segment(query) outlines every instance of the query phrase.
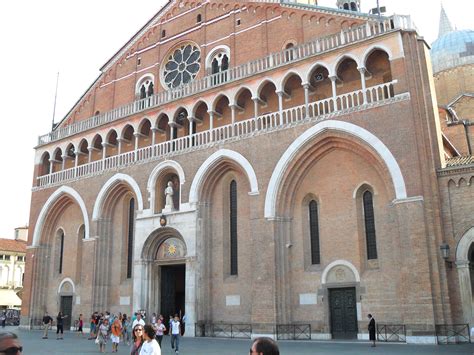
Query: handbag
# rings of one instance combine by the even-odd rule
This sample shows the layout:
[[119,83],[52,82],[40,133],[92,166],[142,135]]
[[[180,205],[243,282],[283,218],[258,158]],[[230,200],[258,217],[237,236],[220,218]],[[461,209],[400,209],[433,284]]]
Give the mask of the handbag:
[[96,337],[95,342],[95,344],[99,344],[100,342],[99,337]]

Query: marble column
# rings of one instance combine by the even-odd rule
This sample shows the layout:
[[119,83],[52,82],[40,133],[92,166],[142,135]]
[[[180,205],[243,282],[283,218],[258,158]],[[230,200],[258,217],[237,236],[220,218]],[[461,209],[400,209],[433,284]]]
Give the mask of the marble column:
[[473,319],[472,294],[470,271],[469,265],[469,261],[457,261],[456,264],[459,280],[459,287],[461,296],[462,314],[463,312],[464,323],[468,323],[472,325]]

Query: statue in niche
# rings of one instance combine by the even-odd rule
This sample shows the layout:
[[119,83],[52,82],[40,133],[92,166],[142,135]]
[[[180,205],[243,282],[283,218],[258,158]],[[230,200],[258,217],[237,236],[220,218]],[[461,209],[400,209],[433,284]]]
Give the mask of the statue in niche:
[[172,181],[168,181],[167,186],[164,192],[165,194],[165,206],[164,210],[167,211],[175,211],[173,197],[174,194],[173,183]]

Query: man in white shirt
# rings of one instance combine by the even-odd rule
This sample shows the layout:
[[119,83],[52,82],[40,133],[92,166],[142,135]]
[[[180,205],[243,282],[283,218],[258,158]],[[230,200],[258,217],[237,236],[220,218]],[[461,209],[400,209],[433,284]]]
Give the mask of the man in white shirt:
[[176,313],[174,318],[171,322],[171,345],[172,349],[175,349],[175,353],[178,354],[179,352],[179,345],[180,329],[180,325],[179,318],[177,314]]
[[133,321],[132,325],[132,329],[134,329],[137,324],[142,325],[140,326],[145,326],[145,322],[142,318],[142,317],[141,313],[137,313],[137,318]]

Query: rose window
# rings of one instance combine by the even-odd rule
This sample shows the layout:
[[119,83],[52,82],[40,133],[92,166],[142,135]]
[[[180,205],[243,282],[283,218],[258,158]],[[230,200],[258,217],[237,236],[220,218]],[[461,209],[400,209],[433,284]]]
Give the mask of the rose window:
[[195,45],[189,44],[185,44],[176,49],[168,56],[167,61],[164,67],[163,78],[166,85],[170,88],[175,88],[188,83],[195,79],[200,69],[200,49]]

